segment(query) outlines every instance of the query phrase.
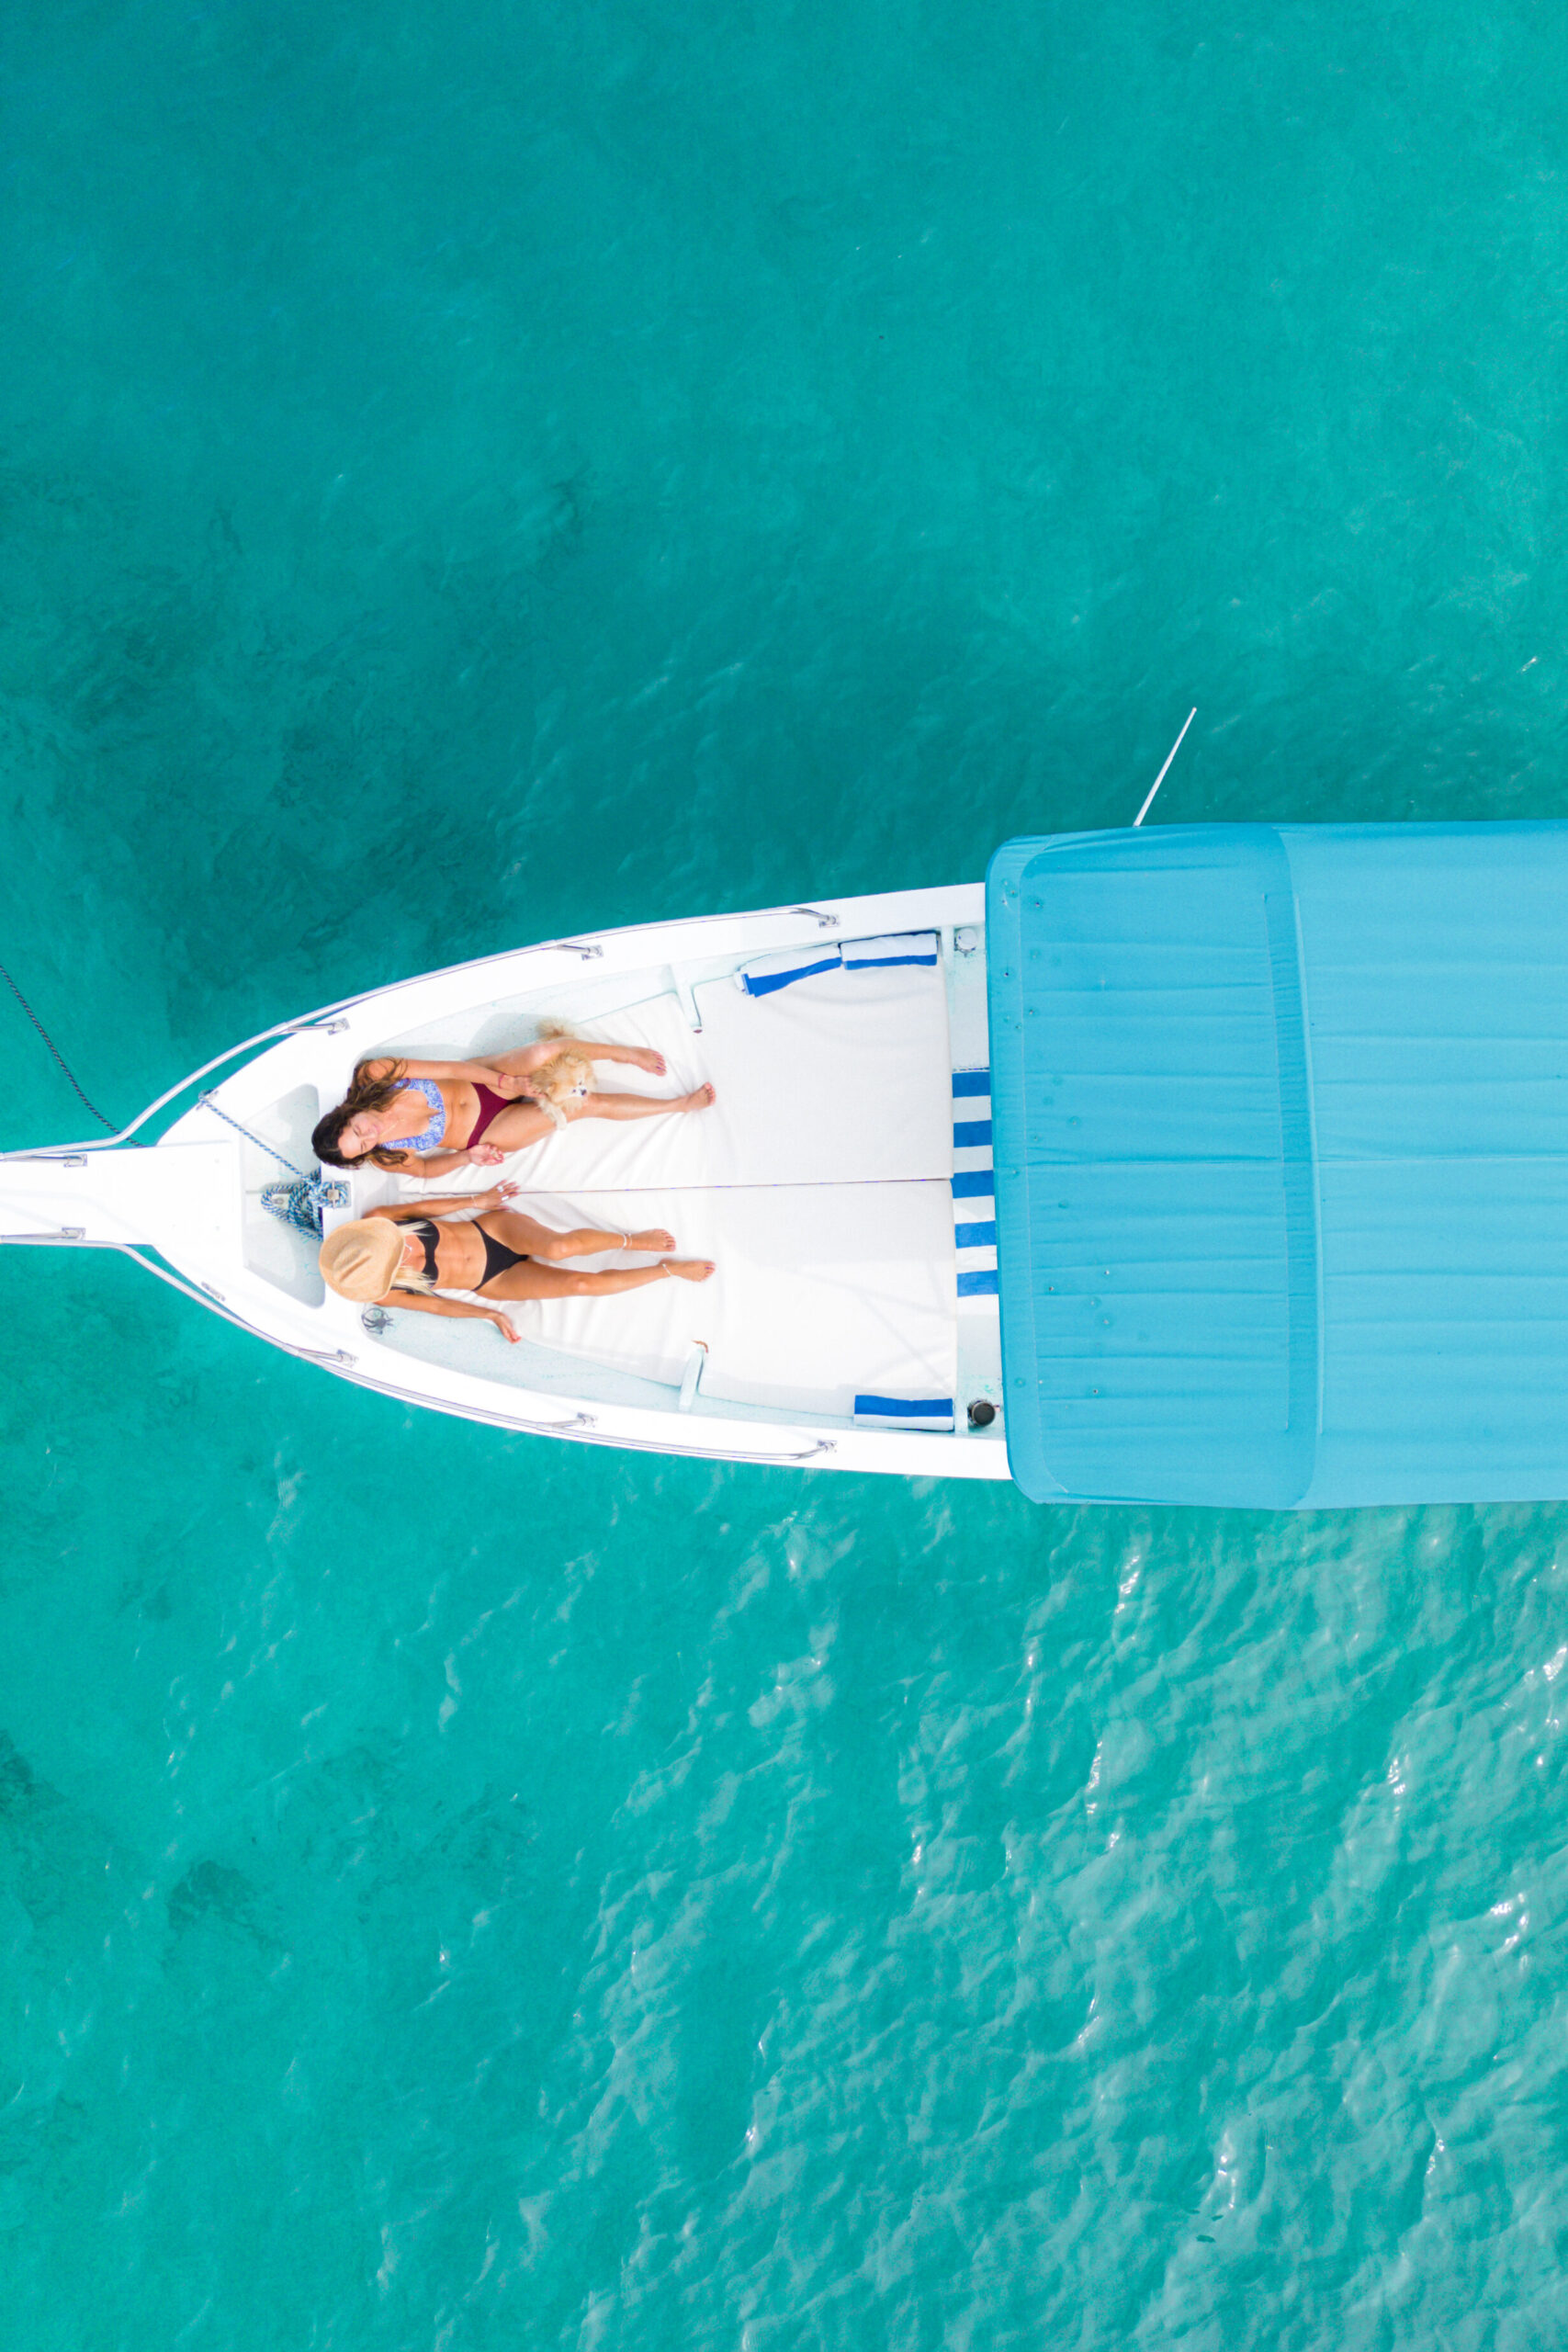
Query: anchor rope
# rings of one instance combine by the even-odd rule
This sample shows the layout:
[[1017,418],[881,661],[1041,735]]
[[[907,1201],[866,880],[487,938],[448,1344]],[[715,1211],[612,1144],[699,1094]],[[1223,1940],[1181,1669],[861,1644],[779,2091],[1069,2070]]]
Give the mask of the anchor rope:
[[253,1132],[218,1104],[209,1091],[198,1097],[199,1104],[263,1151],[267,1153],[297,1181],[288,1184],[277,1179],[262,1188],[262,1204],[274,1216],[312,1239],[321,1239],[323,1209],[347,1205],[348,1187],[339,1181],[327,1178],[319,1167],[311,1176],[300,1170],[277,1149]]
[[[200,1104],[277,1162],[295,1182],[287,1184],[279,1180],[262,1187],[263,1204],[270,1213],[311,1238],[320,1239],[324,1208],[346,1205],[348,1187],[326,1177],[319,1168],[308,1176],[281,1152],[249,1129],[219,1105],[209,1091],[197,1098]],[[0,974],[85,1107],[114,1137],[120,1132],[87,1096],[41,1021],[7,968],[0,963]]]
[[98,1110],[79,1083],[39,1018],[7,969],[0,963],[0,977],[4,978],[48,1048],[68,1082],[93,1117],[113,1135],[118,1132],[114,1123]]
[[320,1170],[316,1179],[310,1179],[280,1152],[244,1126],[219,1105],[210,1092],[204,1092],[198,1099],[200,1104],[261,1149],[266,1152],[293,1175],[305,1182],[320,1181]]

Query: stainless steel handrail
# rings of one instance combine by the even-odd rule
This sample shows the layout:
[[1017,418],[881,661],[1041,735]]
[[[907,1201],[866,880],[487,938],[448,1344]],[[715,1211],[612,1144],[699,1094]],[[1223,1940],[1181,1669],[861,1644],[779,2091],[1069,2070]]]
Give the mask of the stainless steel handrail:
[[736,1452],[689,1445],[681,1445],[601,1430],[593,1416],[580,1412],[568,1421],[545,1422],[477,1408],[389,1383],[359,1371],[344,1369],[339,1374],[355,1385],[449,1415],[531,1434],[542,1434],[662,1455],[765,1466],[789,1466],[837,1452],[836,1441],[821,1438],[803,1451]]
[[353,1366],[357,1359],[346,1351],[310,1350],[256,1325],[229,1306],[217,1291],[194,1283],[147,1256],[139,1245],[87,1237],[80,1227],[60,1227],[52,1231],[0,1235],[0,1245],[45,1246],[108,1250],[130,1258],[163,1282],[235,1327],[300,1360],[319,1363],[329,1369],[344,1371]]
[[[401,990],[502,960],[554,953],[573,954],[583,959],[604,955],[601,944],[564,938],[533,943],[522,948],[501,950],[359,992],[295,1019],[272,1025],[209,1060],[156,1098],[129,1125],[113,1136],[55,1147],[0,1153],[0,1160],[22,1158],[62,1158],[71,1153],[107,1150],[126,1142],[157,1113],[208,1075],[255,1047],[283,1036],[317,1030],[330,1035],[347,1025],[336,1017],[378,998],[394,996]],[[746,910],[615,927],[602,933],[603,940],[625,937],[639,932],[802,916],[811,917],[821,929],[842,926],[840,916],[813,906],[795,905],[770,909]]]
[[299,1361],[313,1363],[359,1386],[401,1402],[518,1432],[563,1438],[678,1457],[765,1466],[792,1466],[837,1452],[836,1442],[823,1437],[803,1451],[737,1451],[674,1443],[600,1430],[593,1416],[580,1410],[566,1420],[543,1420],[462,1404],[375,1377],[358,1369],[358,1358],[347,1351],[311,1350],[276,1335],[233,1310],[218,1295],[158,1264],[134,1244],[90,1239],[78,1228],[61,1228],[51,1233],[0,1235],[0,1242],[109,1250],[131,1259],[165,1283],[237,1328]]
[[217,1293],[197,1285],[157,1263],[134,1244],[88,1244],[116,1249],[161,1280],[235,1327],[299,1360],[319,1364],[330,1370],[346,1373],[356,1363],[356,1357],[345,1351],[323,1351],[308,1349],[280,1337],[254,1323],[229,1306]]
[[86,1152],[104,1152],[126,1143],[159,1111],[207,1076],[254,1047],[286,1035],[319,1029],[323,1034],[333,1034],[348,1024],[316,1015],[274,1025],[212,1058],[154,1100],[128,1125],[112,1136],[54,1147],[30,1147],[0,1153],[0,1162],[30,1159],[58,1160]]

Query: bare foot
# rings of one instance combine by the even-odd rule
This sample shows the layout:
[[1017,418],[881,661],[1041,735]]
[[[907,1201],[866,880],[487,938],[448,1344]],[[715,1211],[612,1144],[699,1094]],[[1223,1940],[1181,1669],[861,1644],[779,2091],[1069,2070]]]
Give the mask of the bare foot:
[[714,1261],[665,1259],[661,1262],[670,1274],[693,1283],[701,1283],[709,1278],[716,1269]]
[[666,1063],[663,1057],[652,1049],[631,1049],[627,1056],[631,1064],[652,1075],[662,1076],[666,1070]]
[[675,1247],[673,1235],[663,1229],[652,1228],[630,1233],[626,1237],[625,1247],[629,1250],[651,1254],[660,1254]]
[[711,1083],[705,1083],[679,1100],[671,1106],[673,1110],[683,1113],[689,1113],[711,1106],[715,1100],[715,1089]]

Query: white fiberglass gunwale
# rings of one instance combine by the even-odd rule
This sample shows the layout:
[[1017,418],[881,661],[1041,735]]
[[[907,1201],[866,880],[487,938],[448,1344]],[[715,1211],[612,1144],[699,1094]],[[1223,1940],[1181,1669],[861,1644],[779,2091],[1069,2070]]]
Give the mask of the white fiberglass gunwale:
[[[86,1145],[10,1158],[0,1169],[9,1226],[29,1190],[37,1239],[59,1239],[68,1226],[88,1245],[153,1248],[204,1303],[271,1342],[381,1395],[510,1430],[681,1455],[902,1474],[1004,1477],[1009,1474],[1000,1427],[981,1435],[960,1424],[953,1434],[858,1427],[841,1418],[701,1403],[697,1410],[606,1397],[587,1365],[575,1384],[553,1378],[547,1391],[410,1354],[394,1328],[430,1320],[402,1316],[383,1334],[367,1328],[358,1309],[329,1294],[315,1303],[292,1295],[248,1264],[240,1233],[243,1192],[271,1169],[214,1112],[265,1131],[267,1108],[310,1089],[323,1107],[341,1097],[348,1070],[363,1055],[439,1030],[463,1051],[463,1032],[487,1023],[490,1051],[499,1012],[605,1019],[641,994],[671,993],[698,1023],[693,990],[760,954],[921,929],[939,932],[950,965],[955,931],[984,925],[984,888],[978,883],[646,924],[530,945],[392,983],[326,1007],[254,1042],[263,1049],[175,1121],[151,1152]],[[148,1216],[147,1160],[167,1171],[169,1204],[226,1193],[232,1214]],[[139,1160],[141,1206],[116,1212],[108,1166]],[[161,1105],[154,1103],[124,1135],[130,1137]],[[971,1059],[986,1059],[983,1028]]]

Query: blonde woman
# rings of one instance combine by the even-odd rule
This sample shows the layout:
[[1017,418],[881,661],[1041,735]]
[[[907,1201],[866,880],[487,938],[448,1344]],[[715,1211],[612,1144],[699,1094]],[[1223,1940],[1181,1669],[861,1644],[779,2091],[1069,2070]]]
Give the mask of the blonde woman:
[[664,1057],[649,1049],[577,1040],[557,1031],[526,1046],[483,1061],[446,1062],[378,1057],[356,1067],[347,1098],[320,1120],[311,1142],[321,1162],[347,1169],[367,1158],[378,1166],[430,1182],[468,1166],[491,1166],[581,1117],[625,1121],[702,1110],[715,1100],[711,1084],[675,1098],[596,1091],[593,1064],[612,1061],[663,1076]]
[[[357,1304],[401,1307],[449,1317],[489,1320],[510,1343],[519,1338],[503,1305],[533,1299],[611,1295],[671,1278],[701,1283],[716,1271],[712,1261],[660,1257],[654,1265],[595,1272],[565,1269],[558,1261],[620,1250],[654,1253],[673,1250],[673,1238],[661,1228],[619,1233],[583,1228],[557,1233],[507,1204],[519,1189],[506,1182],[484,1192],[374,1209],[367,1217],[338,1227],[321,1245],[319,1262],[325,1281],[336,1294]],[[477,1211],[470,1221],[448,1222],[443,1213]],[[441,1295],[452,1291],[472,1292],[484,1305]]]

